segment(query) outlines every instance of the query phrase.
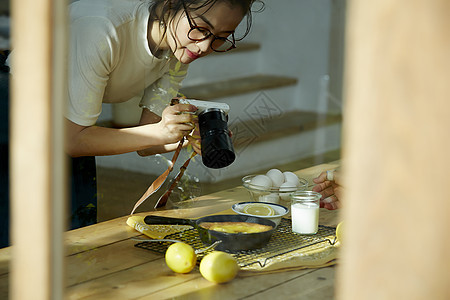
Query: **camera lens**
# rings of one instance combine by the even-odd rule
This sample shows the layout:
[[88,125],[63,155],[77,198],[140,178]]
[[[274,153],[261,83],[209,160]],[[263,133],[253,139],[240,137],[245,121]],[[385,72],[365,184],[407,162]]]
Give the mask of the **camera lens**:
[[228,119],[226,114],[222,110],[215,108],[210,108],[199,114],[199,126],[201,138],[202,156],[203,164],[208,167],[217,169],[225,167],[231,164],[235,159],[235,155],[227,124]]

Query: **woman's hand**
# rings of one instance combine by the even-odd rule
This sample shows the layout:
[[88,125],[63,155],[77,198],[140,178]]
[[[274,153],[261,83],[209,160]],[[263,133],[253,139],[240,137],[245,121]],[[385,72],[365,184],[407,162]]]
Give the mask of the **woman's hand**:
[[342,204],[341,202],[343,190],[343,188],[340,184],[340,176],[339,172],[335,171],[327,171],[321,173],[318,177],[313,179],[313,182],[317,184],[312,189],[313,191],[318,192],[322,195],[319,206],[330,210],[334,210],[340,208]]
[[157,124],[158,126],[160,135],[163,137],[166,144],[175,143],[181,140],[182,136],[188,136],[196,126],[198,123],[198,117],[194,113],[197,109],[197,107],[193,105],[189,104],[177,104],[172,106],[169,106],[163,111],[161,119]]

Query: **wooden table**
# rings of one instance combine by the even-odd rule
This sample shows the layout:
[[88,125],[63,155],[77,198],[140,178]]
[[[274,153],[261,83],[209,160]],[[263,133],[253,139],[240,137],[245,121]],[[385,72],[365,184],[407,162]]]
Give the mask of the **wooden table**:
[[[66,240],[67,248],[67,299],[200,299],[333,299],[335,267],[319,268],[250,276],[239,276],[227,284],[213,284],[203,278],[196,267],[190,274],[175,274],[166,265],[163,255],[134,247],[137,242],[131,239],[142,235],[125,224],[128,217],[122,217],[91,226],[67,232]],[[151,213],[161,215],[188,218],[195,218],[229,209],[234,202],[248,201],[248,192],[241,186],[207,195],[195,199],[193,207],[183,209],[164,210]],[[0,299],[7,299],[8,292],[9,262],[11,255],[11,247],[0,249]],[[329,163],[297,171],[297,175],[306,179],[311,183],[313,178],[322,171],[335,168],[338,163]],[[320,224],[333,226],[339,222],[339,211],[320,210]],[[137,215],[148,215],[147,211]]]

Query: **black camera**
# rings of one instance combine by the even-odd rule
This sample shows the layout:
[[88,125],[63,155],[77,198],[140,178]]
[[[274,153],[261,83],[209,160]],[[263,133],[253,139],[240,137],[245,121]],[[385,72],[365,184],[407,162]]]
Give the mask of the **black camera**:
[[198,120],[201,139],[202,157],[203,164],[207,167],[217,169],[229,166],[235,159],[235,154],[228,127],[228,115],[229,107],[227,104],[214,102],[188,99],[179,99],[179,103],[195,105],[198,109],[196,113],[198,116]]

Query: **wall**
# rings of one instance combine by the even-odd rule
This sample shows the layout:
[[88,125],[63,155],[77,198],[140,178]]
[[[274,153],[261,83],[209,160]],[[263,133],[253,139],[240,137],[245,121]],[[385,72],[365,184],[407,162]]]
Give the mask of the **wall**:
[[259,14],[255,14],[253,31],[248,40],[261,43],[261,49],[259,55],[259,72],[297,77],[299,81],[295,95],[295,107],[302,110],[316,111],[321,77],[328,74],[330,39],[329,41],[332,1],[330,0],[265,0],[265,10]]

